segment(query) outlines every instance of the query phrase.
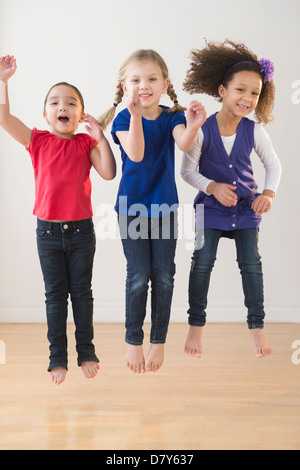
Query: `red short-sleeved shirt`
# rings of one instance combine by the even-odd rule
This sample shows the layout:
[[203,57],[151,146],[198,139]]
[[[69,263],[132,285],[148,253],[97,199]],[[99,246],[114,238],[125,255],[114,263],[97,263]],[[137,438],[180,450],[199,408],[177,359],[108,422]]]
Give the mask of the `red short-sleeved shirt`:
[[90,175],[91,165],[89,157],[91,149],[98,143],[88,134],[81,133],[77,134],[71,139],[60,138],[47,131],[41,131],[34,128],[31,142],[27,150],[30,154],[34,170],[35,184],[35,203],[33,214],[44,220],[60,220],[73,221],[87,219],[93,216],[91,200],[91,184]]

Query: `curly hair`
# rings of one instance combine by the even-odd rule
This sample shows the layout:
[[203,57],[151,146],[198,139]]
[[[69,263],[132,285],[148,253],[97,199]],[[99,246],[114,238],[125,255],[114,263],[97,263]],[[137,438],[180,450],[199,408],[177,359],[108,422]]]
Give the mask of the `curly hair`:
[[[165,79],[169,78],[169,72],[166,64],[163,58],[155,51],[151,49],[147,50],[141,49],[135,52],[124,62],[120,68],[118,81],[117,83],[115,97],[113,106],[110,108],[98,118],[98,122],[104,130],[114,118],[117,106],[121,103],[124,95],[122,84],[127,78],[129,71],[132,66],[145,61],[150,61],[157,65],[161,71],[163,78]],[[167,94],[175,105],[167,111],[170,113],[181,112],[187,110],[178,103],[177,96],[172,83],[170,82],[167,92]]]
[[257,56],[242,43],[236,43],[227,39],[223,43],[209,42],[206,41],[206,47],[200,50],[192,50],[191,55],[191,67],[188,71],[184,84],[184,90],[193,93],[202,93],[214,97],[220,102],[222,102],[219,93],[219,88],[221,84],[226,88],[237,72],[244,71],[251,71],[255,72],[261,77],[263,85],[257,106],[255,110],[255,118],[260,122],[267,123],[273,121],[273,112],[275,96],[275,86],[273,80],[265,82]]

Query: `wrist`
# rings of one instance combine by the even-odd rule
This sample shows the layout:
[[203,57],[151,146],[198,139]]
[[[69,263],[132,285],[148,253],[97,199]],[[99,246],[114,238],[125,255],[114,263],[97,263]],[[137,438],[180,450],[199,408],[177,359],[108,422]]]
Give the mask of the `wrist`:
[[217,184],[216,182],[212,181],[213,182],[209,183],[206,189],[206,193],[209,195],[213,195],[214,192]]
[[265,196],[269,197],[273,199],[274,199],[276,194],[275,193],[275,192],[271,190],[265,189],[262,194]]
[[105,143],[107,140],[104,134],[102,133],[103,134],[99,134],[98,138],[96,139],[99,145]]
[[131,124],[138,124],[142,123],[142,114],[131,114],[130,121]]
[[202,126],[192,123],[194,124],[189,123],[188,119],[187,121],[186,132],[192,135],[198,135],[199,129]]

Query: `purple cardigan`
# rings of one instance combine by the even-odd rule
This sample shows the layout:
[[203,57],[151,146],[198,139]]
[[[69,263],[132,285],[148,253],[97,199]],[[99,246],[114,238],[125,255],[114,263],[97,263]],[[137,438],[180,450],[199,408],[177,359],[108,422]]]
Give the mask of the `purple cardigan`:
[[232,239],[232,230],[251,228],[259,228],[262,219],[261,215],[256,214],[251,208],[253,201],[259,194],[257,184],[254,179],[252,165],[250,156],[254,146],[254,130],[255,122],[246,118],[242,119],[239,125],[235,141],[230,155],[228,155],[223,144],[216,118],[216,113],[208,118],[202,128],[204,134],[204,138],[199,167],[199,172],[204,176],[219,183],[226,183],[237,186],[238,204],[234,207],[226,207],[220,204],[214,196],[209,196],[200,191],[195,200],[195,205],[200,204],[204,204],[204,228],[218,229],[224,231],[223,235]]

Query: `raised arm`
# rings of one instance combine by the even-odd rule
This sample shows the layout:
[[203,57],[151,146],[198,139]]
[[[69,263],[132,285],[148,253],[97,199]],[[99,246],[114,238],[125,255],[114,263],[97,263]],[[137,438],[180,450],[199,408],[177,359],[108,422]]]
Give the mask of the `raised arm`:
[[13,138],[26,147],[28,147],[30,143],[32,136],[32,130],[27,127],[24,123],[10,113],[10,110],[8,94],[8,81],[10,77],[14,74],[17,68],[15,57],[7,55],[0,58],[0,126],[13,137]]
[[194,145],[196,141],[200,127],[203,125],[206,120],[207,115],[204,107],[201,103],[197,101],[192,101],[189,106],[186,113],[187,123],[187,128],[182,124],[175,127],[173,131],[173,135],[176,143],[180,150],[184,152],[188,152]]
[[115,133],[120,142],[125,152],[130,159],[131,160],[137,163],[142,161],[144,157],[145,149],[145,142],[142,121],[142,106],[138,94],[139,93],[135,90],[128,96],[127,107],[129,112],[131,116],[130,122],[130,126],[129,131],[119,131]]
[[91,163],[95,169],[103,179],[108,180],[112,180],[116,175],[116,164],[115,159],[108,141],[104,135],[100,125],[91,115],[85,114],[84,123],[85,121],[88,125],[85,126],[90,135],[98,142],[99,146],[93,148],[90,153],[90,159]]

